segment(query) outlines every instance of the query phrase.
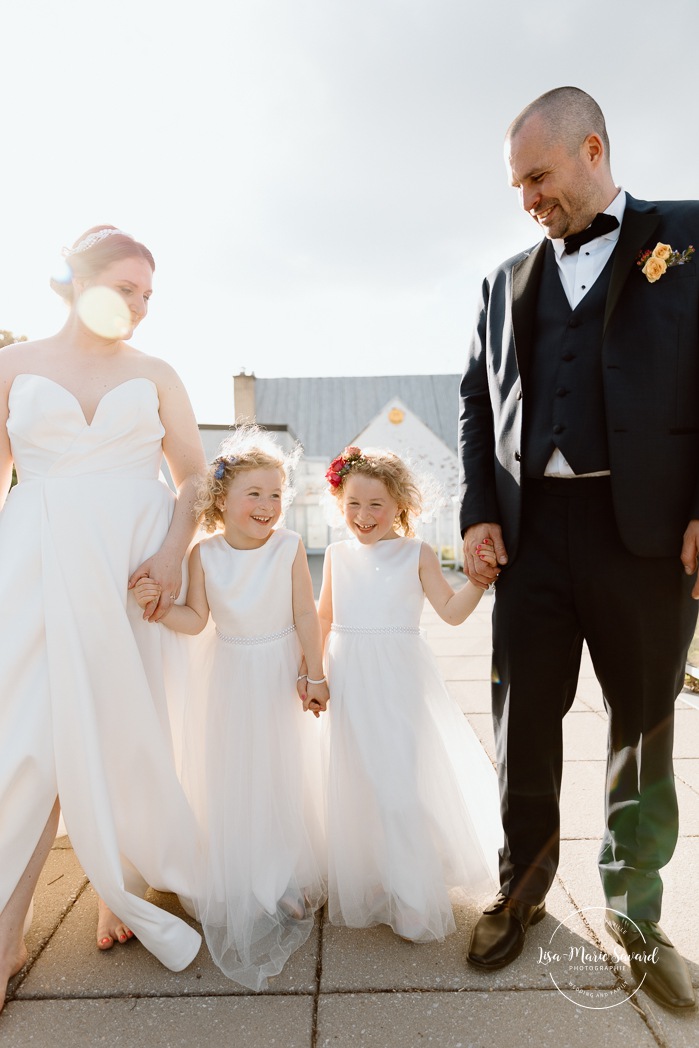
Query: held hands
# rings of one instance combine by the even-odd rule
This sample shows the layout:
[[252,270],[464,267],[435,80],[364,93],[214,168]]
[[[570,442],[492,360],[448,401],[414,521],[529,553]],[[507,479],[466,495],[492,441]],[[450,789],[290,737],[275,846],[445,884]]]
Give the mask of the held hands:
[[129,589],[134,588],[138,581],[143,578],[148,577],[159,587],[160,591],[157,598],[153,598],[144,608],[143,618],[148,621],[158,622],[172,605],[180,592],[182,581],[182,570],[181,561],[173,558],[161,550],[140,565],[129,579]]
[[304,657],[297,680],[297,692],[303,704],[304,711],[310,711],[317,717],[326,710],[329,699],[329,692],[326,680],[318,684],[309,683],[307,668]]
[[507,563],[507,553],[503,542],[501,529],[498,524],[485,522],[473,525],[467,529],[464,535],[464,571],[471,583],[482,589],[487,589],[489,585],[495,581],[500,573],[500,567]]
[[320,684],[314,684],[307,682],[306,697],[304,701],[304,710],[312,712],[317,719],[321,713],[326,711],[328,702],[330,697],[327,682]]
[[487,538],[482,541],[484,542],[476,544],[476,554],[480,560],[490,567],[497,568],[497,561],[493,546],[492,539]]
[[159,599],[161,594],[161,587],[148,576],[144,576],[136,582],[133,588],[135,597],[140,607],[144,609],[151,604],[155,605]]
[[[699,520],[695,520],[690,521],[684,534],[681,555],[681,560],[686,574],[691,575],[696,573],[699,559]],[[692,598],[699,601],[699,579],[697,579],[692,590]]]

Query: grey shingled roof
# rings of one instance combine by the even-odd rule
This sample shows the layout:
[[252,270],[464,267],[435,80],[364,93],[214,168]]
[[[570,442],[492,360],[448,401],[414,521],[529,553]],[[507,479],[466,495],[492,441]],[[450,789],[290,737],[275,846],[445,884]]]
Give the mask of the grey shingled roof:
[[393,397],[397,397],[455,452],[457,444],[459,375],[391,375],[381,376],[258,378],[255,383],[256,417],[260,425],[287,424],[303,445],[306,455],[313,457],[328,457],[337,453],[353,440]]

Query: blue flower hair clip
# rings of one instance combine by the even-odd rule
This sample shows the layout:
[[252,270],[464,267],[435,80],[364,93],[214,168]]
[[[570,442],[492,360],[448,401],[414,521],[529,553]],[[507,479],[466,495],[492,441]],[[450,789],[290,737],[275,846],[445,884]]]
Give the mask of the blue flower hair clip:
[[224,477],[227,466],[232,466],[236,464],[238,460],[236,456],[231,456],[225,457],[223,456],[218,458],[214,472],[214,478],[219,481]]

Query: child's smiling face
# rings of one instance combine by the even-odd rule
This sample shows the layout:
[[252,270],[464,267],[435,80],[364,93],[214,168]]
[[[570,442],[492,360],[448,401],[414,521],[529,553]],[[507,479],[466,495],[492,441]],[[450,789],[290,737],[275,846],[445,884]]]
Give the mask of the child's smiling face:
[[252,469],[239,471],[233,478],[224,497],[217,503],[222,515],[226,540],[235,548],[255,548],[264,545],[281,515],[283,482],[281,470],[273,467],[260,467]]
[[384,539],[399,538],[394,529],[395,521],[399,511],[398,503],[391,497],[385,484],[379,479],[356,473],[350,473],[343,481],[342,507],[344,518],[351,532],[363,544],[372,544]]

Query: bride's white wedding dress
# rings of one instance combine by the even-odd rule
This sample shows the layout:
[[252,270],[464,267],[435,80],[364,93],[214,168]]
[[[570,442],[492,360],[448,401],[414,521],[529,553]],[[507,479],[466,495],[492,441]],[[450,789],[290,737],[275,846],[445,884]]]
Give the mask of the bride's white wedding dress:
[[74,851],[97,892],[154,955],[175,971],[194,960],[201,938],[188,924],[142,899],[146,885],[192,897],[199,874],[200,853],[195,823],[175,772],[163,668],[181,641],[168,630],[143,621],[141,611],[127,587],[129,574],[162,545],[174,509],[174,496],[159,478],[163,434],[156,386],[146,378],[133,378],[105,393],[89,425],[75,396],[59,384],[40,375],[17,375],[10,391],[8,430],[19,481],[0,514],[0,603],[5,617],[0,643],[0,912],[5,907],[35,848],[58,793]]

